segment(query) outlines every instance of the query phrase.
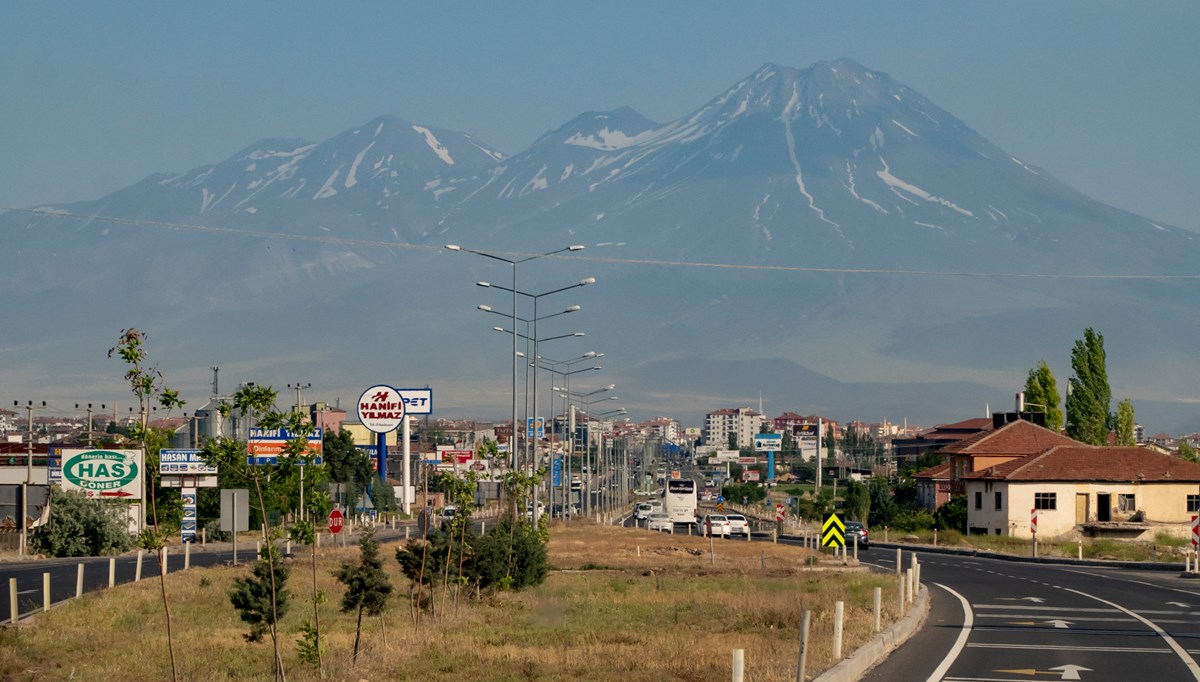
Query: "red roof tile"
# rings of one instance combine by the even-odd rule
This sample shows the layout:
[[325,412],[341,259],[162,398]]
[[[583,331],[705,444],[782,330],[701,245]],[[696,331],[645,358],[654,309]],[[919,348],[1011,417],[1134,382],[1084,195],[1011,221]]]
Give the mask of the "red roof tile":
[[913,478],[930,479],[943,479],[947,480],[951,477],[950,473],[951,467],[949,461],[920,471],[913,474]]
[[1054,447],[1041,454],[1031,454],[979,471],[963,475],[964,479],[1024,481],[1178,482],[1200,482],[1200,465],[1168,455],[1133,446],[1108,447],[1077,444]]
[[1078,441],[1026,420],[1018,420],[1007,424],[997,429],[980,433],[948,445],[940,450],[940,454],[950,454],[975,456],[986,455],[1027,455],[1042,452],[1052,447],[1063,445],[1081,445]]

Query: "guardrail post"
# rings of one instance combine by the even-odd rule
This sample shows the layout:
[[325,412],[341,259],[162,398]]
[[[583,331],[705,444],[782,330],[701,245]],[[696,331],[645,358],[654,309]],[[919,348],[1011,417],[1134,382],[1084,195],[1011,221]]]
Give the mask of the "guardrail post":
[[43,572],[43,603],[44,611],[48,611],[51,605],[50,584],[50,572]]
[[873,600],[874,632],[878,633],[881,629],[881,601],[882,587],[875,587],[873,591]]
[[17,624],[19,619],[16,577],[10,577],[9,580],[10,617],[12,624]]
[[82,596],[83,592],[84,565],[81,561],[77,566],[76,595],[76,599],[78,599]]
[[732,678],[733,682],[744,682],[744,649],[733,649]]
[[144,550],[139,549],[137,555],[135,575],[134,583],[141,580],[143,563]]
[[110,557],[109,560],[108,587],[111,588],[115,585],[115,557]]
[[802,618],[800,630],[800,642],[798,656],[796,678],[797,682],[805,682],[806,672],[806,665],[810,619],[810,611],[806,609],[802,611]]
[[905,570],[906,578],[906,602],[911,604],[913,601],[914,586],[913,579],[913,569],[910,568]]
[[899,575],[897,579],[898,592],[897,603],[898,607],[897,612],[897,618],[904,614],[905,594],[905,581],[903,575]]
[[835,601],[833,641],[833,654],[835,662],[842,660],[842,646],[844,618],[844,601]]
[[853,536],[853,543],[854,549],[853,547],[854,558],[857,563],[859,559],[858,552],[858,538],[857,534]]
[[896,558],[895,563],[897,576],[901,575],[902,569],[902,559],[901,548],[897,547],[896,550]]
[[1082,540],[1081,538],[1077,540],[1078,560],[1082,560],[1083,556],[1082,545]]
[[261,541],[256,541],[256,555],[255,553],[256,560],[260,559],[262,555],[261,554]]
[[190,548],[193,542],[188,542],[184,544],[184,569],[186,570],[190,568]]
[[933,528],[933,545],[936,547],[938,544],[938,532],[937,528]]
[[160,574],[165,576],[168,572],[168,548],[164,545],[160,551]]

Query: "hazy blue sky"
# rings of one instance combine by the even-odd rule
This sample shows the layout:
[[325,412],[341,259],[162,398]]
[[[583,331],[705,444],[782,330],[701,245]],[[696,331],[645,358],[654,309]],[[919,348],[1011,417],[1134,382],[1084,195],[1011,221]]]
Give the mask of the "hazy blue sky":
[[423,124],[467,131],[510,154],[583,111],[631,106],[652,119],[666,122],[689,112],[768,61],[796,67],[844,56],[889,74],[925,95],[1009,152],[1041,166],[1092,197],[1158,220],[1200,230],[1200,139],[1194,127],[1200,118],[1200,1],[809,2],[705,2],[700,1],[392,3],[298,2],[278,3],[4,2],[0,32],[0,205],[22,206],[96,198],[159,171],[180,171],[219,160],[264,137],[301,137],[320,141],[386,112]]

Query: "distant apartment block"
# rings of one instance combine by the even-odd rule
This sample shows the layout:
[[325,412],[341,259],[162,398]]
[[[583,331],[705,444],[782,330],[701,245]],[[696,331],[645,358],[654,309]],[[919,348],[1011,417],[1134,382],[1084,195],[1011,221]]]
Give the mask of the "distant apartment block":
[[721,409],[706,415],[704,430],[704,444],[722,448],[730,444],[730,434],[734,434],[734,445],[739,448],[752,446],[755,435],[761,432],[764,422],[763,415],[747,407],[742,407],[734,409]]

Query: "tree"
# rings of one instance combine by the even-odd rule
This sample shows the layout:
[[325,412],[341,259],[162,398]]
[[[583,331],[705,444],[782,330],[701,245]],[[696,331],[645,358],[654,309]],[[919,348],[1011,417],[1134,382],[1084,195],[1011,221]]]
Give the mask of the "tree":
[[1066,434],[1073,439],[1092,445],[1106,445],[1110,418],[1111,391],[1106,374],[1106,358],[1102,336],[1090,328],[1086,328],[1083,340],[1077,340],[1071,354],[1074,375],[1070,380],[1070,390],[1066,399]]
[[1200,454],[1188,443],[1186,439],[1180,439],[1177,443],[1177,449],[1176,453],[1179,457],[1188,461],[1200,463]]
[[30,546],[33,551],[53,557],[87,557],[121,553],[131,548],[133,544],[128,531],[128,521],[122,508],[105,501],[88,498],[83,492],[71,491],[54,494],[50,523],[35,529],[30,536]]
[[968,510],[967,499],[965,495],[959,495],[952,498],[937,509],[934,516],[937,526],[944,530],[953,530],[965,534],[967,530]]
[[1056,431],[1061,431],[1063,424],[1063,414],[1059,406],[1060,396],[1057,389],[1056,380],[1045,361],[1041,360],[1036,368],[1030,369],[1024,389],[1025,399],[1029,407],[1039,407],[1036,411],[1045,413],[1046,427]]
[[360,540],[360,559],[358,564],[343,563],[340,569],[334,574],[338,581],[347,586],[347,590],[343,596],[341,604],[341,612],[346,613],[357,611],[356,632],[352,659],[356,662],[359,649],[363,614],[372,615],[381,615],[387,604],[393,589],[391,583],[383,569],[383,560],[380,555],[379,546],[372,530],[364,533]]
[[283,587],[287,580],[290,571],[280,560],[278,547],[272,542],[263,547],[264,556],[255,563],[252,576],[237,578],[229,594],[232,605],[238,610],[243,621],[250,624],[250,632],[244,636],[249,642],[259,642],[268,630],[274,633],[278,620],[287,613],[289,592]]
[[329,480],[346,485],[345,500],[350,500],[349,504],[358,499],[374,475],[370,459],[366,453],[355,446],[352,434],[348,430],[343,429],[338,431],[326,431],[323,438],[323,457]]
[[887,479],[883,477],[872,477],[867,485],[870,507],[868,518],[868,526],[873,527],[887,526],[891,524],[897,512],[897,505]]
[[[275,408],[277,393],[272,387],[247,384],[234,393],[232,404],[221,404],[222,417],[235,410],[250,423],[257,423],[262,429],[285,429],[293,435],[272,464],[249,464],[246,455],[246,444],[232,438],[221,437],[207,442],[202,453],[205,462],[225,472],[234,472],[248,481],[254,489],[258,511],[262,514],[263,534],[270,548],[263,560],[271,564],[279,563],[279,551],[274,545],[280,534],[269,526],[269,509],[289,509],[293,481],[298,479],[297,468],[301,460],[312,457],[307,439],[312,427],[305,415],[297,412],[285,413]],[[285,583],[289,573],[285,570],[272,570],[275,565],[263,570],[263,579],[269,581],[272,615],[267,623],[271,632],[276,679],[286,679],[280,648],[278,628],[278,600],[286,597]],[[237,608],[237,592],[230,595]],[[259,608],[255,602],[251,607]]]
[[1130,400],[1127,398],[1118,403],[1115,419],[1116,445],[1132,446],[1136,445],[1135,424],[1135,418],[1134,409]]
[[869,514],[871,503],[870,493],[867,486],[858,481],[851,480],[847,484],[843,497],[843,509],[847,520],[866,522]]
[[[140,541],[149,549],[161,551],[165,543],[166,532],[159,523],[157,502],[159,493],[158,452],[167,439],[166,433],[148,427],[148,417],[152,401],[169,410],[186,404],[179,397],[178,391],[165,386],[162,373],[155,367],[146,367],[147,352],[142,344],[147,335],[132,327],[121,331],[117,345],[108,350],[108,358],[115,354],[129,366],[124,376],[140,405],[140,421],[133,431],[133,437],[141,443],[143,471],[137,473],[143,478],[143,488],[150,499],[155,529],[149,533],[144,531]],[[173,645],[172,620],[166,589],[166,572],[160,570],[160,588],[166,623],[166,632],[171,663],[173,680],[178,680],[178,669]],[[140,515],[144,525],[145,517],[143,499]]]

